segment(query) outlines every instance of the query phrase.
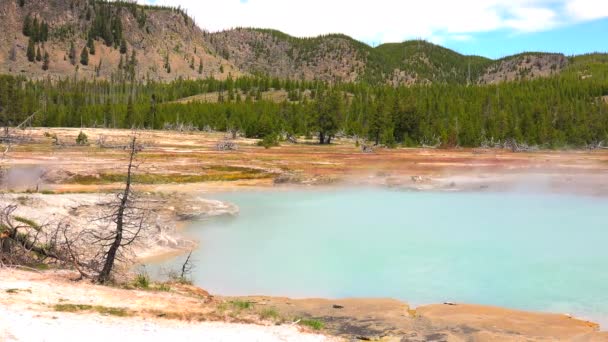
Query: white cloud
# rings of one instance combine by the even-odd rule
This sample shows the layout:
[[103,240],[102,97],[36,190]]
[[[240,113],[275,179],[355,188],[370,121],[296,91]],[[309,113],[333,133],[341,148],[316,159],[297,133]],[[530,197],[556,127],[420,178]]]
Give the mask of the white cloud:
[[604,0],[569,0],[566,5],[566,11],[574,18],[578,20],[590,20],[608,17],[608,1]]
[[377,0],[371,1],[351,0],[141,0],[143,2],[182,7],[187,9],[201,27],[213,31],[238,27],[256,27],[277,29],[296,36],[314,36],[327,33],[343,33],[367,42],[395,42],[413,38],[425,38],[436,42],[448,40],[468,40],[473,33],[506,30],[517,32],[528,32],[546,30],[557,26],[580,21],[608,17],[608,0],[403,0]]

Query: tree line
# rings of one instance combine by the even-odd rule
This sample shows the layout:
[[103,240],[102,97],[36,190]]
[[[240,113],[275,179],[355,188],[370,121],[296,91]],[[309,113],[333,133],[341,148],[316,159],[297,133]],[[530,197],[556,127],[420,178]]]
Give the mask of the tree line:
[[[20,77],[0,76],[0,109],[2,125],[13,125],[37,110],[34,125],[49,127],[108,127],[125,128],[136,127],[160,129],[182,123],[198,128],[222,131],[237,130],[252,138],[283,135],[316,137],[321,144],[330,143],[334,137],[345,135],[366,138],[375,144],[413,146],[427,145],[456,146],[477,146],[509,140],[548,147],[572,146],[577,147],[608,141],[608,108],[604,96],[608,96],[608,83],[605,77],[581,78],[575,72],[557,77],[492,85],[475,86],[439,84],[407,87],[375,86],[359,83],[336,84],[274,79],[266,77],[246,77],[221,81],[213,79],[199,80],[178,80],[170,83],[146,82],[79,81],[70,78],[59,81],[31,81]],[[185,97],[206,93],[217,93],[218,102],[174,102]],[[284,102],[269,101],[263,95],[278,88],[290,94]]]

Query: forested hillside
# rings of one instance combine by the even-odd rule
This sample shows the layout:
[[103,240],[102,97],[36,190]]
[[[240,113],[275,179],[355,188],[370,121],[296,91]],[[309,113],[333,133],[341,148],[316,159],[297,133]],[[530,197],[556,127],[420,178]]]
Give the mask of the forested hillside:
[[[0,110],[3,114],[3,124],[14,124],[36,111],[34,125],[45,126],[147,128],[162,129],[185,123],[196,128],[222,131],[237,130],[249,137],[277,139],[281,136],[316,136],[323,143],[331,142],[332,137],[345,135],[364,137],[375,143],[391,147],[400,144],[406,146],[434,145],[447,147],[497,145],[509,141],[547,147],[572,147],[597,146],[603,141],[608,141],[608,72],[605,54],[576,57],[565,72],[548,78],[488,85],[442,84],[399,86],[371,86],[364,83],[330,83],[319,81],[294,81],[263,77],[245,77],[220,81],[212,79],[194,81],[180,80],[168,83],[153,82],[141,83],[101,81],[89,82],[68,79],[61,81],[30,81],[20,77],[4,76],[0,78]],[[179,103],[174,101],[184,97],[206,93],[219,93],[218,101],[213,103],[203,102]],[[264,100],[260,94],[271,89],[284,89],[288,94],[288,99],[281,102]]]
[[205,38],[221,56],[238,66],[242,71],[252,74],[263,74],[273,77],[306,80],[319,80],[337,82],[364,82],[372,84],[382,84],[403,85],[436,83],[463,84],[493,83],[547,77],[561,72],[568,64],[568,60],[564,55],[544,53],[525,53],[496,60],[475,56],[466,56],[440,46],[419,40],[396,43],[384,44],[374,48],[344,35],[333,34],[310,38],[296,38],[275,30],[238,28],[231,30],[208,34]]

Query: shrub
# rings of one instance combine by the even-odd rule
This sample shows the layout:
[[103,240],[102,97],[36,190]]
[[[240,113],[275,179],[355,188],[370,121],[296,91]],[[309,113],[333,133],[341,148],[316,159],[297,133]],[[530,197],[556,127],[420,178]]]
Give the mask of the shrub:
[[164,283],[160,283],[162,284],[158,284],[155,289],[158,291],[169,292],[171,289],[169,285]]
[[301,319],[299,323],[301,325],[309,327],[313,329],[314,330],[319,330],[323,329],[324,325],[325,324],[321,321],[316,319]]
[[148,289],[150,286],[150,279],[147,273],[143,272],[138,274],[137,274],[134,280],[133,285],[138,288],[144,289]]
[[273,308],[266,308],[260,312],[260,317],[265,320],[277,320],[281,317],[280,316],[277,310]]
[[234,301],[230,301],[230,304],[236,309],[242,310],[249,309],[253,306],[253,303],[249,302],[250,301],[236,300],[232,300]]
[[76,139],[76,143],[79,145],[87,145],[88,143],[88,137],[85,133],[81,131]]
[[258,146],[262,146],[267,149],[268,149],[275,146],[279,146],[279,143],[278,138],[276,134],[269,134],[263,137],[263,139],[257,143]]

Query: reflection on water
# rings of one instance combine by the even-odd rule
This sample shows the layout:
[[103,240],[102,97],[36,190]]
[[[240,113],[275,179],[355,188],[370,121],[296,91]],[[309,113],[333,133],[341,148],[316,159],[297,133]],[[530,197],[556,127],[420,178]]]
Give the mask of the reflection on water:
[[[520,309],[568,313],[608,324],[608,273],[605,268],[608,263],[607,199],[548,195],[449,193],[413,193],[374,189],[337,191],[303,191],[227,194],[220,198],[237,204],[241,208],[240,217],[219,219],[193,224],[186,232],[202,242],[194,256],[196,263],[194,282],[213,293],[229,295],[257,294],[300,297],[391,297],[401,299],[415,305],[448,301],[496,305]],[[182,257],[152,268],[175,266],[182,263]]]

